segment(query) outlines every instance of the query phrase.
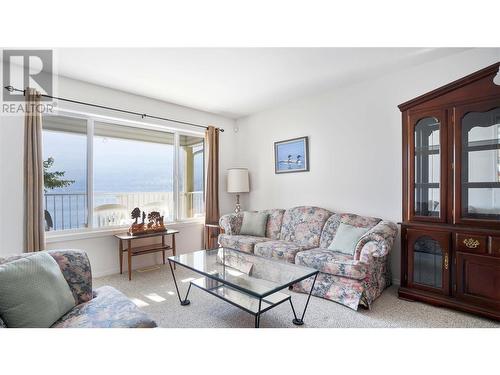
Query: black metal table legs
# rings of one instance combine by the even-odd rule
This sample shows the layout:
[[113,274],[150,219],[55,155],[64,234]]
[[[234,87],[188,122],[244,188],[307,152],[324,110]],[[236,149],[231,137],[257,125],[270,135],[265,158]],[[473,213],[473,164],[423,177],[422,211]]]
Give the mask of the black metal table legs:
[[260,298],[259,301],[259,306],[257,314],[255,316],[255,328],[259,328],[260,326],[261,306],[262,308],[262,298]]
[[302,315],[299,320],[299,318],[298,318],[294,307],[291,298],[289,299],[293,314],[294,314],[294,319],[292,320],[293,324],[298,325],[303,325],[305,321],[303,321],[312,293],[314,288],[318,273],[314,274],[314,279],[307,299]]
[[[299,326],[304,324],[304,317],[311,297],[315,284],[318,274],[317,272],[314,276],[313,282],[309,293],[307,299],[304,309],[300,318],[300,320],[298,317],[295,310],[291,297],[288,298],[289,301],[291,306],[294,317],[295,318],[291,321],[296,325],[300,325]],[[259,307],[258,311],[255,315],[255,328],[259,328],[260,326],[261,307],[262,299],[260,299],[259,302]]]
[[189,294],[191,287],[191,283],[190,283],[185,297],[183,300],[181,297],[173,269],[172,264],[172,263],[169,259],[169,267],[170,267],[174,282],[178,298],[179,298],[179,301],[182,306],[188,305],[191,303],[190,302],[187,298]]

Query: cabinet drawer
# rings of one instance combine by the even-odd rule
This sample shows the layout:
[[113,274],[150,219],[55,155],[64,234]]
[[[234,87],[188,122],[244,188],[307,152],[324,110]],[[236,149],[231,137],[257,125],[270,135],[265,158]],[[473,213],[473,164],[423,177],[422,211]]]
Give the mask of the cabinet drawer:
[[460,233],[456,233],[456,250],[458,251],[470,253],[483,254],[487,253],[488,236],[479,236],[475,234]]
[[500,237],[490,237],[489,251],[491,255],[500,257]]

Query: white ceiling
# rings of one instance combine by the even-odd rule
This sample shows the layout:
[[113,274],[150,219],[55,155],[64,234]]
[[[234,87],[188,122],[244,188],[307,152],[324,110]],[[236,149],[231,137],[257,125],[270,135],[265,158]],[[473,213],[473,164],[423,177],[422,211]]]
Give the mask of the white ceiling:
[[246,116],[303,96],[309,95],[399,69],[405,68],[456,53],[463,52],[461,48],[241,48],[151,48],[145,49],[123,48],[119,49],[105,48],[55,49],[56,66],[60,75],[84,81],[234,118]]

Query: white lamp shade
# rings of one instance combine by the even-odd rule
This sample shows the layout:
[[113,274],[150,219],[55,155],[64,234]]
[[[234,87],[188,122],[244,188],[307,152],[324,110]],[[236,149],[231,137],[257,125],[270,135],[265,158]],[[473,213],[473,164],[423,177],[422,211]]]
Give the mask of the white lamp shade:
[[230,193],[240,193],[249,192],[249,179],[248,170],[243,168],[231,168],[233,169],[228,169],[227,190]]

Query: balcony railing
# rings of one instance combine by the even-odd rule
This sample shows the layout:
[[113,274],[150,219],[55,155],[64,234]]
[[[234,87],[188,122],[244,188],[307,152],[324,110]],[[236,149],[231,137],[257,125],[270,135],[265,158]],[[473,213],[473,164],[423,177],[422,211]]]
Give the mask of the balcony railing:
[[[93,227],[102,227],[131,224],[130,213],[136,206],[147,212],[158,211],[165,217],[166,222],[174,221],[174,192],[119,192],[115,193],[94,193]],[[45,193],[45,230],[58,230],[84,228],[88,226],[87,199],[87,193]],[[204,203],[203,190],[193,192],[181,192],[178,207],[179,211],[178,218],[183,219],[204,216]]]
[[71,229],[85,227],[87,226],[87,197],[86,193],[45,193],[44,198],[45,202],[45,231],[54,230]]

